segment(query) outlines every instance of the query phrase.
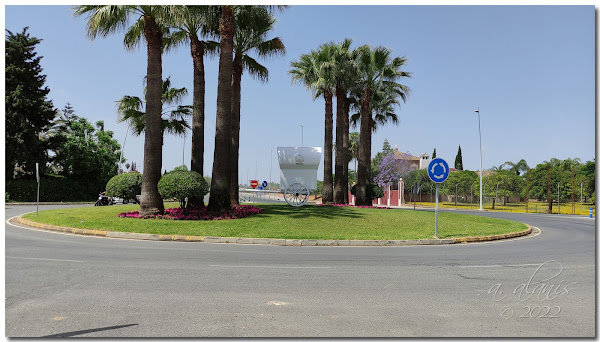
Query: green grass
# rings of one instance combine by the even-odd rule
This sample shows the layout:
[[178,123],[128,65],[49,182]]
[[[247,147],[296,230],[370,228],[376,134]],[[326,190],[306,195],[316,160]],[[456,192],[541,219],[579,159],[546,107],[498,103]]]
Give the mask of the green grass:
[[[433,238],[434,232],[434,212],[356,208],[309,205],[297,208],[284,204],[260,204],[256,206],[266,209],[263,213],[241,219],[221,221],[190,221],[148,220],[117,217],[120,212],[138,210],[138,205],[126,205],[61,209],[41,211],[38,216],[34,213],[26,214],[24,218],[38,222],[77,228],[169,235],[181,235],[293,239],[378,240],[382,239],[397,240]],[[462,214],[440,212],[438,238],[444,238],[493,235],[526,230],[528,228],[522,223],[505,220]]]

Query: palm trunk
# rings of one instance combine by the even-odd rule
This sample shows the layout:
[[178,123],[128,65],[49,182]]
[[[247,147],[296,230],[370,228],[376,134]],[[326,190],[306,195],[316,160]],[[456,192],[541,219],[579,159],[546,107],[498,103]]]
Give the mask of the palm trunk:
[[343,120],[344,124],[343,141],[343,158],[344,156],[343,165],[343,187],[344,199],[343,203],[347,204],[349,203],[348,192],[349,175],[348,170],[348,165],[350,161],[350,154],[349,147],[350,149],[349,134],[349,100],[344,93],[344,107]]
[[361,107],[360,118],[361,122],[360,129],[360,139],[358,165],[357,176],[357,182],[356,201],[355,205],[362,206],[372,205],[371,198],[367,194],[367,184],[369,183],[369,179],[371,146],[371,119],[369,109],[369,104],[371,93],[370,88],[366,88],[361,101]]
[[344,179],[343,174],[344,150],[343,144],[344,122],[344,103],[345,91],[342,89],[340,80],[338,80],[336,86],[336,132],[335,155],[335,167],[334,190],[333,196],[334,202],[339,204],[344,203],[343,186]]
[[239,186],[238,182],[239,162],[239,143],[241,111],[241,80],[243,69],[241,54],[236,53],[233,62],[232,93],[232,107],[231,112],[232,116],[231,125],[232,123],[231,136],[231,154],[230,158],[231,172],[230,187],[231,205],[239,205]]
[[322,203],[325,204],[330,203],[333,199],[332,158],[333,130],[332,93],[329,89],[324,91],[325,107],[325,127],[324,158],[324,173],[322,195]]
[[215,144],[210,195],[208,210],[214,213],[224,211],[230,209],[230,177],[231,173],[229,164],[231,151],[231,110],[233,47],[233,39],[235,32],[235,18],[231,6],[223,6],[219,27],[221,39],[218,82],[217,105],[215,135]]
[[162,31],[152,17],[145,17],[144,36],[147,43],[147,82],[146,105],[146,121],[144,145],[144,176],[142,182],[140,205],[140,215],[160,214],[164,213],[164,208],[163,201],[158,191],[157,184],[161,177],[162,159],[162,138],[161,123],[162,101]]
[[[205,98],[205,76],[203,59],[204,57],[204,46],[198,39],[196,35],[190,35],[191,54],[193,61],[193,107],[192,134],[191,159],[191,170],[203,175],[204,144]],[[190,198],[189,205],[194,206],[204,206],[204,202],[203,198],[194,198]]]

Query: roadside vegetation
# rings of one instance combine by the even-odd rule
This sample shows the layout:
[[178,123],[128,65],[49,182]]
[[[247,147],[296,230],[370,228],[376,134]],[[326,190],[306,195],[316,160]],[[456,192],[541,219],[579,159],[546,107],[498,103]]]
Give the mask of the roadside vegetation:
[[[34,212],[23,216],[27,219],[48,224],[80,228],[168,235],[178,235],[302,239],[336,239],[340,240],[355,239],[428,239],[434,236],[434,212],[402,210],[390,210],[346,207],[307,205],[299,208],[281,204],[260,204],[256,207],[265,209],[262,213],[241,219],[208,221],[144,220],[118,217],[119,213],[129,210],[135,210],[140,207],[134,205],[61,209],[41,211],[38,217]],[[470,215],[440,212],[439,217],[439,238],[494,235],[526,230],[524,223]],[[165,203],[165,207],[177,207],[176,203]]]

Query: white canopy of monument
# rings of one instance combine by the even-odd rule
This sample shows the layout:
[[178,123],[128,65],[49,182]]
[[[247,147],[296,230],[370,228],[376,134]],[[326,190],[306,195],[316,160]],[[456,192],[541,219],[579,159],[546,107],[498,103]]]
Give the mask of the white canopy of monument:
[[277,147],[280,170],[280,183],[281,189],[285,189],[290,185],[294,183],[300,183],[305,185],[308,189],[313,191],[317,189],[317,172],[320,162],[322,151],[322,147]]

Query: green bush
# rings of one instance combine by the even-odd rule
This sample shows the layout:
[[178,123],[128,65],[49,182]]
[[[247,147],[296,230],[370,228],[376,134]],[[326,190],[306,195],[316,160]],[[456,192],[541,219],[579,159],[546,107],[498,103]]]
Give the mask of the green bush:
[[[384,193],[382,189],[375,183],[370,183],[368,184],[367,185],[367,196],[372,200],[378,198],[384,197]],[[351,194],[356,197],[356,189],[357,185],[353,185],[351,189]]]
[[114,197],[118,197],[124,200],[136,200],[136,195],[141,195],[142,177],[141,173],[125,173],[115,176],[109,180],[106,186],[106,192],[107,196]]
[[[87,202],[92,202],[96,200],[100,192],[104,191],[106,184],[99,181],[80,182],[64,178],[56,177],[43,177],[40,182],[40,202],[76,202],[80,201]],[[37,181],[34,179],[19,179],[7,181],[5,190],[12,202],[37,202]]]
[[204,178],[198,173],[194,171],[188,171],[180,170],[178,171],[173,171],[163,175],[158,184],[158,190],[163,199],[174,198],[179,201],[182,208],[185,208],[186,204],[186,196],[188,199],[193,197],[202,198],[208,193],[209,187]]

